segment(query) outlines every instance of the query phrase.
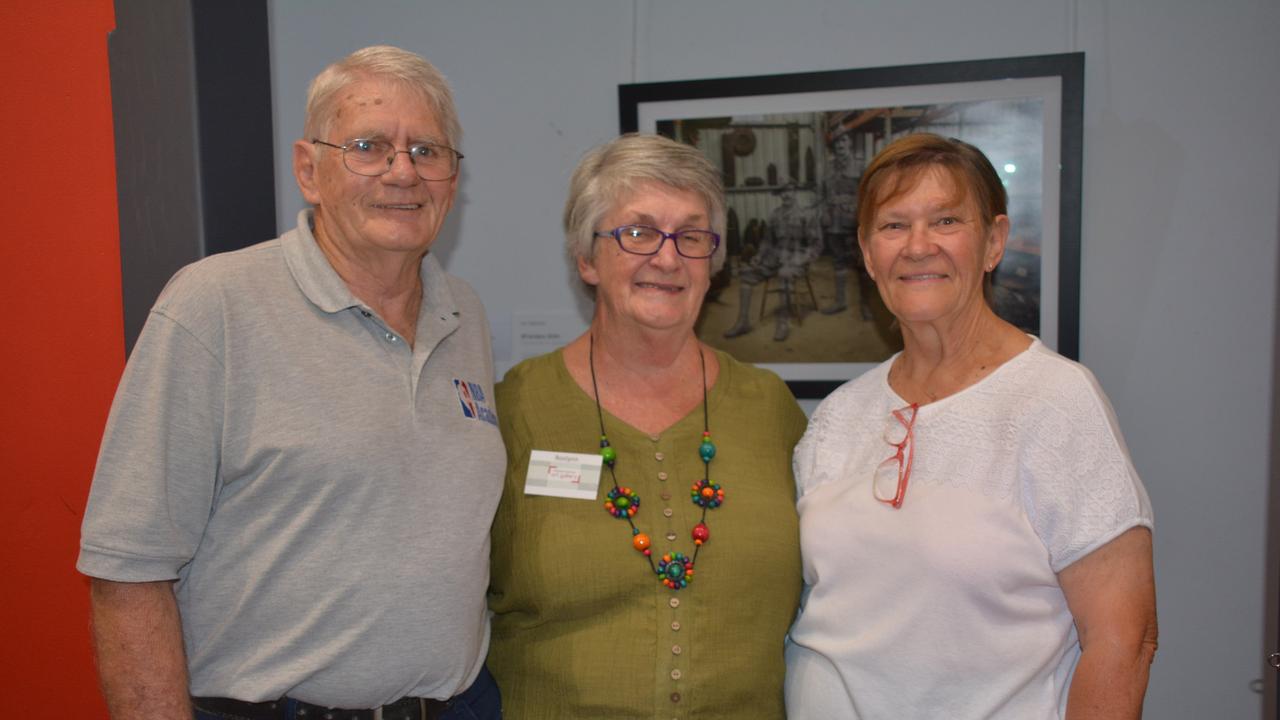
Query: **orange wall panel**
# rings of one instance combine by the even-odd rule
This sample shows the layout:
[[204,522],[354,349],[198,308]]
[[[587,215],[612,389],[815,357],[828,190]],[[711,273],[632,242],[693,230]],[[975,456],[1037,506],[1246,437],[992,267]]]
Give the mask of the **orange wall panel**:
[[0,270],[9,325],[0,336],[0,359],[4,390],[0,412],[0,614],[4,619],[5,650],[0,655],[0,681],[7,711],[30,717],[105,717],[88,644],[87,581],[74,570],[80,523],[104,422],[124,362],[118,226],[107,38],[115,23],[112,0],[52,0],[39,3],[5,2],[4,22],[0,24],[0,98]]

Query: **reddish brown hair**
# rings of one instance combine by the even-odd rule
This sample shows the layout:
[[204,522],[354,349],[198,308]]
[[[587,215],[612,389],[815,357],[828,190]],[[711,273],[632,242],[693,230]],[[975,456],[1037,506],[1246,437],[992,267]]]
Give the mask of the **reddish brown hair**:
[[878,153],[863,173],[858,190],[858,222],[860,228],[869,228],[879,206],[913,189],[923,173],[932,168],[943,168],[950,176],[957,190],[974,199],[980,213],[984,228],[990,229],[997,215],[1007,215],[1007,193],[1002,182],[987,157],[975,147],[962,141],[929,133],[914,133],[895,140]]

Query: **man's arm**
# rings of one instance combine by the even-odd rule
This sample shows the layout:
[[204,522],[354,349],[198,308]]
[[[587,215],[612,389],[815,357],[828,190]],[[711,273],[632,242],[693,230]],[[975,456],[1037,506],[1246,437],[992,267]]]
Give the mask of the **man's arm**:
[[180,720],[192,718],[181,625],[172,581],[133,583],[116,582],[93,578],[91,582],[91,622],[100,681],[112,720],[136,720],[162,718]]
[[1118,719],[1135,720],[1141,717],[1150,666],[1157,648],[1157,628],[1151,533],[1144,527],[1135,526],[1060,572],[1059,579],[1078,631],[1082,652],[1070,686],[1066,716],[1068,720]]

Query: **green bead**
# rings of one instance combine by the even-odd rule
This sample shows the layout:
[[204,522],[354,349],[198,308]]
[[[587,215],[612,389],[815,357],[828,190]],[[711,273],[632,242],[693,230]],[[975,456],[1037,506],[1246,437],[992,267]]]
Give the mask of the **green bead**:
[[631,505],[631,501],[628,497],[624,495],[617,498],[613,501],[615,506],[620,509],[625,509]]
[[605,446],[601,451],[601,456],[604,462],[611,465],[616,461],[616,451],[611,447]]

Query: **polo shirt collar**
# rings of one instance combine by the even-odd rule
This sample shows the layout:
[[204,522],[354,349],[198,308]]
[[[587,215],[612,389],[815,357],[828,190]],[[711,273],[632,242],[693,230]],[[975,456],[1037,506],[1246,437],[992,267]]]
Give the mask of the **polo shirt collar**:
[[[284,235],[281,240],[284,256],[290,272],[300,290],[313,305],[325,312],[334,313],[353,308],[367,309],[364,303],[355,296],[334,269],[316,242],[312,231],[313,210],[309,208],[299,212],[297,229]],[[423,287],[423,311],[429,309],[453,316],[457,309],[443,270],[436,259],[429,252],[420,263],[420,276]]]

